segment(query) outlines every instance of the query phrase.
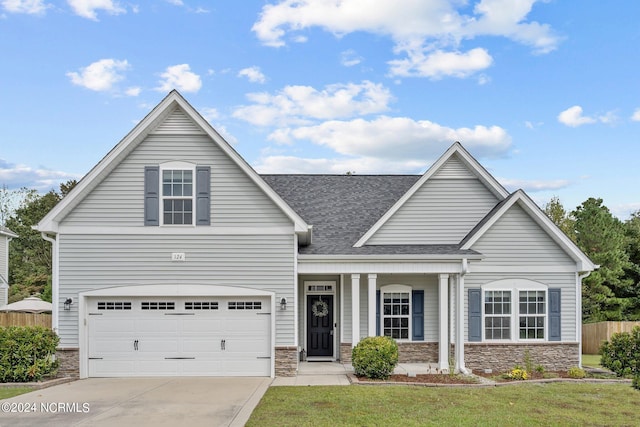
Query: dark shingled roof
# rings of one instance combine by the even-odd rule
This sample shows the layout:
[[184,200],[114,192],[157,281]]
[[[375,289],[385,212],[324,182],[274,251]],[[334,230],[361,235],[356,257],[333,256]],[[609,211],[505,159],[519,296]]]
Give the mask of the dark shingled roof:
[[477,252],[470,250],[460,250],[458,244],[452,245],[368,245],[358,248],[352,247],[376,222],[383,215],[420,179],[420,175],[261,175],[265,182],[273,188],[293,210],[297,212],[307,223],[313,225],[313,240],[311,245],[299,247],[299,254],[330,255],[374,255],[378,254],[393,255],[411,254],[430,255],[477,255]]

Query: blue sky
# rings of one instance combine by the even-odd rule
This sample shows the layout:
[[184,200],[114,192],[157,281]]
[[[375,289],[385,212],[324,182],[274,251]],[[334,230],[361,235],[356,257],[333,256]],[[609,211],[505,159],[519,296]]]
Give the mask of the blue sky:
[[457,139],[509,190],[522,188],[542,206],[555,194],[569,211],[590,197],[599,197],[621,220],[640,209],[640,146],[639,1],[498,0],[346,0],[224,1],[160,0],[135,2],[111,0],[0,0],[0,184],[12,189],[25,186],[45,191],[69,179],[82,177],[173,88],[179,90],[259,173],[421,173]]

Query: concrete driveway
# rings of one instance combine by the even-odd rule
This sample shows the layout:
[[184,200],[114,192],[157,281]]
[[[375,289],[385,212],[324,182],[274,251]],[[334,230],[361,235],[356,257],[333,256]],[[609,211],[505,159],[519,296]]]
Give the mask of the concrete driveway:
[[80,380],[47,388],[0,401],[0,426],[121,426],[173,426],[177,425],[200,426],[243,426],[272,381],[270,378],[183,378],[97,378]]

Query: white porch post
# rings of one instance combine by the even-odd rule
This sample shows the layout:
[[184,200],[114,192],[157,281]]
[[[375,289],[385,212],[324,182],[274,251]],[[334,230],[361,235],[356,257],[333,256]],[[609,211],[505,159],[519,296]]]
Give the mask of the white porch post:
[[368,279],[368,336],[376,336],[376,290],[377,274],[369,274]]
[[467,373],[464,358],[464,324],[465,320],[464,311],[464,276],[461,274],[457,276],[456,305],[455,303],[456,311],[456,328],[455,351],[455,368],[456,372]]
[[360,293],[360,274],[351,274],[351,280],[352,290],[351,295],[352,299],[351,303],[352,323],[352,347],[355,347],[358,343],[360,339],[360,309],[359,305]]
[[449,349],[448,340],[448,282],[449,274],[439,274],[439,322],[440,326],[439,335],[439,357],[438,368],[442,371],[449,371],[448,351]]

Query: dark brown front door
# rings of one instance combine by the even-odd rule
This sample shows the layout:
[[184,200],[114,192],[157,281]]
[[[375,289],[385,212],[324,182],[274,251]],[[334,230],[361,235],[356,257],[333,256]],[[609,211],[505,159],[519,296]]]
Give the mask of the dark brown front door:
[[326,356],[333,357],[333,295],[307,295],[307,326],[308,330],[307,339],[307,355],[311,357]]

